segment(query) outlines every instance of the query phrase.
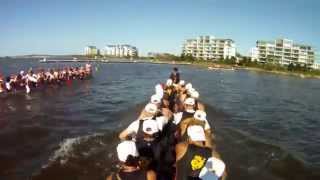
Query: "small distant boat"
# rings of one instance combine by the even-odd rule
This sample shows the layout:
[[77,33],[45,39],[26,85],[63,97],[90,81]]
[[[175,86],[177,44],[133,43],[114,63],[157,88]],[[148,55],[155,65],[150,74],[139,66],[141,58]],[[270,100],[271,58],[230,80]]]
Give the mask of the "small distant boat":
[[229,70],[233,71],[236,69],[234,67],[230,68],[214,67],[209,66],[208,69],[209,70]]
[[209,66],[208,69],[209,70],[220,70],[222,68],[213,67]]
[[47,62],[47,59],[45,58],[41,59],[43,60],[39,60],[39,62]]

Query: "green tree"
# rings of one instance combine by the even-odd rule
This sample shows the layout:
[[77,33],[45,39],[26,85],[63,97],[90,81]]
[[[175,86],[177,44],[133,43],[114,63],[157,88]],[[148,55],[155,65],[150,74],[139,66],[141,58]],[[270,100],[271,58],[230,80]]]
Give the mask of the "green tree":
[[193,54],[185,54],[187,55],[183,54],[182,53],[181,58],[183,61],[194,62],[195,60],[195,58],[191,55]]

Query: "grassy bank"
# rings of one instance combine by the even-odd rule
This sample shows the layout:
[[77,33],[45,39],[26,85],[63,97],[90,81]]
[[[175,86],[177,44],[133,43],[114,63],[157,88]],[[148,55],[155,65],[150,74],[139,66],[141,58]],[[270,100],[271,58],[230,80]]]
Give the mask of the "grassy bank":
[[284,66],[278,65],[280,64],[266,63],[264,64],[256,62],[251,62],[250,60],[246,59],[236,62],[236,60],[234,59],[229,59],[216,61],[194,60],[196,59],[186,60],[179,57],[175,57],[173,58],[153,58],[154,63],[155,62],[159,62],[170,63],[174,62],[177,64],[181,63],[186,64],[188,63],[195,66],[207,68],[209,67],[224,68],[230,68],[243,69],[253,71],[265,72],[278,74],[282,75],[286,75],[295,76],[303,78],[319,78],[320,80],[320,71],[316,70],[310,69],[304,66],[298,66],[300,65],[294,66],[295,65]]

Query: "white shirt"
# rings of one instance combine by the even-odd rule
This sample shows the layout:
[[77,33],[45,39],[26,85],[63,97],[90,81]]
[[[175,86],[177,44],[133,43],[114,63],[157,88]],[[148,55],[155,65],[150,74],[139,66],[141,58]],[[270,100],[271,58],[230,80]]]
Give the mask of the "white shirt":
[[[139,126],[139,120],[136,120],[132,122],[127,128],[127,130],[129,134],[134,133],[136,134],[138,132]],[[154,120],[156,121],[158,125],[158,128],[161,132],[162,130],[165,124],[166,125],[168,123],[168,119],[166,117],[162,116],[158,117]]]
[[[178,124],[179,124],[182,118],[183,114],[183,112],[179,112],[174,114],[174,119],[173,123],[177,125]],[[194,113],[196,111],[192,110],[185,110],[190,113]]]
[[5,85],[7,89],[7,90],[11,90],[11,86],[9,82],[6,82]]
[[[174,118],[173,123],[177,125],[178,124],[179,124],[182,119],[183,112],[179,112],[174,114]],[[204,130],[209,130],[211,128],[210,125],[207,120],[203,121],[205,122]]]
[[29,75],[28,73],[27,77],[29,81],[33,82],[37,82],[37,80],[33,75]]
[[173,114],[174,118],[173,123],[177,125],[178,124],[179,124],[182,118],[183,112],[177,112],[179,113],[175,113]]

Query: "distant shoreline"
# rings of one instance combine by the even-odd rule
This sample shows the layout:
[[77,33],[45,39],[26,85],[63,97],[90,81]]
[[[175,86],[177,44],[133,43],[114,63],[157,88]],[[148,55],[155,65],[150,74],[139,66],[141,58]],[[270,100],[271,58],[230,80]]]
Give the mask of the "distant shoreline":
[[[320,79],[320,75],[312,75],[303,73],[295,72],[291,72],[272,70],[267,70],[260,68],[243,66],[239,66],[223,64],[220,64],[212,62],[200,62],[194,61],[195,62],[191,62],[190,61],[188,65],[190,65],[205,68],[213,67],[217,67],[216,70],[226,70],[230,69],[239,70],[245,70],[255,72],[263,72],[268,73],[281,75],[288,76],[292,76],[302,78],[311,78]],[[178,61],[171,61],[173,62],[177,63],[175,64],[182,63],[186,64],[189,62],[184,61],[176,62]],[[170,63],[166,61],[159,60],[157,61],[163,62],[167,62],[167,64],[173,64],[175,63]]]
[[[214,67],[215,70],[226,70],[230,69],[241,70],[245,70],[255,72],[262,72],[275,74],[288,76],[292,76],[302,78],[313,78],[320,79],[320,75],[312,75],[301,72],[277,71],[279,70],[268,70],[256,67],[239,66],[233,65],[223,64],[211,62],[195,61],[191,62],[185,61],[174,61],[155,59],[147,59],[143,58],[141,59],[137,58],[132,60],[124,58],[107,57],[106,59],[100,59],[102,58],[95,59],[91,58],[81,57],[78,59],[71,59],[76,56],[52,56],[48,57],[48,62],[43,62],[46,63],[71,62],[92,62],[115,63],[142,63],[159,64],[182,65],[189,65],[203,68],[207,68],[209,71],[209,67]],[[21,60],[30,59],[37,59],[41,60],[40,57],[29,57],[25,56],[23,57],[11,57],[7,60],[12,59],[23,59]],[[7,59],[5,58],[1,58],[1,60]]]

